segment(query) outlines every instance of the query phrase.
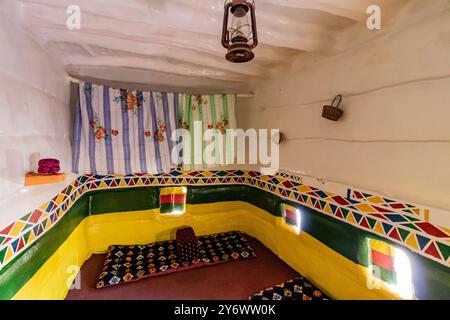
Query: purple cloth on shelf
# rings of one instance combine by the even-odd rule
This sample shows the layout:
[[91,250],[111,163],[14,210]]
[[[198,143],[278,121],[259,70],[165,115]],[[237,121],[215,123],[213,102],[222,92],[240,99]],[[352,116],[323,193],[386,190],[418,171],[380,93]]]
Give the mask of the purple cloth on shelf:
[[60,169],[59,165],[58,167],[52,167],[54,168],[46,167],[42,167],[38,168],[38,173],[43,174],[55,174],[59,173]]
[[56,159],[41,159],[38,164],[40,168],[41,167],[51,167],[58,166],[60,165],[60,161]]
[[39,165],[38,169],[38,173],[43,174],[56,174],[60,172],[60,161],[56,159],[41,159],[38,164]]

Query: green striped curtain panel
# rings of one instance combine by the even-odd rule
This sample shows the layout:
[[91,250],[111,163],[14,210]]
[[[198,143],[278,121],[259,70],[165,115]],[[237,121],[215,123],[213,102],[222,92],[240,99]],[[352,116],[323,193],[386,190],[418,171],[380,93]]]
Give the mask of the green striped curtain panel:
[[[187,130],[190,134],[190,141],[187,140],[183,141],[183,164],[185,169],[196,169],[216,167],[227,163],[227,159],[232,160],[233,156],[231,151],[232,145],[231,139],[227,139],[226,132],[227,129],[236,129],[235,110],[235,95],[192,95],[184,94],[180,96],[179,111],[179,127]],[[214,150],[212,153],[214,159],[208,163],[207,159],[204,157],[203,152],[209,143],[214,144]],[[208,129],[216,129],[212,132],[211,142],[204,141],[203,136]]]

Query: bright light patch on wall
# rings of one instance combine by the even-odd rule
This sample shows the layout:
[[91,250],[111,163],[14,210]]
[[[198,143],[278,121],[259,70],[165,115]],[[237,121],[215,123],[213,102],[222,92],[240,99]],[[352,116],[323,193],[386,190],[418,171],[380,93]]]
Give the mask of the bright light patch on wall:
[[[369,239],[369,276],[372,280],[371,283],[376,283],[383,282],[397,295],[404,299],[414,299],[414,291],[412,281],[412,276],[411,265],[408,256],[402,250],[391,245],[383,241],[374,239]],[[381,288],[380,285],[372,285],[371,288]]]
[[401,249],[395,248],[394,268],[397,274],[397,284],[390,287],[400,296],[405,299],[414,299],[414,291],[412,281],[412,274],[411,265],[408,257]]
[[181,215],[185,213],[186,201],[187,187],[168,187],[166,188],[162,188],[160,192],[160,213],[166,214]]
[[300,211],[296,208],[287,204],[283,204],[283,216],[285,223],[291,227],[295,232],[296,234],[300,234],[301,228],[301,216]]

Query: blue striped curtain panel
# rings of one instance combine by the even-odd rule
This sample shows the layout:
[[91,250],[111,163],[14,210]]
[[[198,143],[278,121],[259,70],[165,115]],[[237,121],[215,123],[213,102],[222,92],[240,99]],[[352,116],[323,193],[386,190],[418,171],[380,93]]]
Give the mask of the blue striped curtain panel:
[[111,88],[87,83],[79,83],[79,96],[75,122],[75,129],[73,145],[73,172],[78,173],[109,174],[157,173],[168,171],[175,166],[171,158],[171,152],[173,143],[171,140],[172,132],[178,128],[178,112],[180,95],[176,93],[154,92],[146,92]]

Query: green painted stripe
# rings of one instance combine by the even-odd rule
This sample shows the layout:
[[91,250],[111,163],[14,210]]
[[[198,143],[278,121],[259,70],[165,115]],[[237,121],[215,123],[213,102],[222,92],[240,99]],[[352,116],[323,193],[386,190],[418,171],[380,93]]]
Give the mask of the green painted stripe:
[[33,276],[56,251],[64,242],[87,215],[89,208],[89,200],[88,196],[82,196],[69,210],[57,224],[11,261],[5,268],[0,271],[0,300],[11,299]]
[[[215,127],[217,123],[216,106],[215,99],[215,95],[210,95],[210,105],[212,121],[212,125],[213,129],[217,129]],[[214,134],[215,146],[215,152],[216,160],[216,164],[221,164],[220,158],[221,160],[221,154],[222,150],[219,149],[219,146],[217,138],[218,137],[217,130],[216,132],[215,130],[216,134]]]
[[377,278],[389,284],[396,284],[396,273],[393,271],[388,270],[383,268],[382,267],[377,265],[373,265],[372,268],[372,274]]
[[160,213],[171,213],[175,211],[185,211],[185,205],[183,204],[164,204],[160,205]]
[[293,219],[286,218],[285,221],[286,219],[286,223],[292,226],[297,226],[297,221],[295,220],[291,220]]
[[[92,191],[78,199],[60,221],[37,241],[26,249],[0,272],[0,299],[9,299],[31,278],[52,255],[84,218],[89,215],[138,210],[154,209],[159,207],[159,187],[129,188]],[[293,202],[283,200],[274,194],[250,186],[234,185],[221,185],[217,186],[188,186],[187,204],[211,203],[225,201],[245,201],[279,217],[283,215],[282,204],[286,203],[300,210],[302,221],[302,230],[333,250],[354,262],[367,267],[369,262],[368,249],[368,238],[383,240],[398,247],[398,245],[375,235]],[[415,293],[419,299],[446,299],[450,290],[450,273],[447,267],[408,250],[408,254],[413,270]]]
[[[225,129],[229,129],[230,127],[230,122],[228,108],[228,97],[225,93],[223,96],[222,94],[222,107],[224,119],[225,119],[229,122],[228,123],[225,127]],[[226,162],[231,164],[234,162],[233,159],[230,159],[231,155],[232,157],[231,150],[231,141],[225,136],[227,153],[226,151]]]
[[188,121],[190,129],[191,137],[190,145],[191,151],[190,158],[191,156],[190,163],[190,168],[193,169],[195,168],[195,157],[194,150],[195,152],[194,145],[194,121],[192,113],[192,95],[188,95]]
[[206,163],[204,158],[204,154],[203,154],[205,146],[203,136],[204,138],[204,128],[205,122],[202,103],[200,103],[202,100],[201,98],[198,106],[198,111],[200,119],[202,124],[201,129],[201,142],[202,146],[201,148],[202,152],[201,156],[202,162],[202,167],[205,168],[206,168]]

